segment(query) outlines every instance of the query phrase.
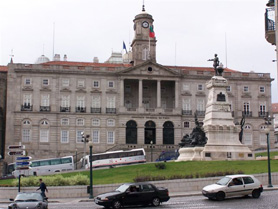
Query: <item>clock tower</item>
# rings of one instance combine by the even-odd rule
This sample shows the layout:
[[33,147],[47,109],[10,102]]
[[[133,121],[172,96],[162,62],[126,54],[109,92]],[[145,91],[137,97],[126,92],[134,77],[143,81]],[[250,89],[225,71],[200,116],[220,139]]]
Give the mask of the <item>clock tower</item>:
[[153,27],[154,29],[153,23],[154,21],[151,15],[145,12],[144,5],[143,6],[142,13],[136,15],[134,21],[133,19],[134,25],[134,31],[135,33],[134,38],[131,44],[132,50],[132,60],[134,63],[134,65],[137,65],[149,60],[156,62],[156,39],[154,36]]

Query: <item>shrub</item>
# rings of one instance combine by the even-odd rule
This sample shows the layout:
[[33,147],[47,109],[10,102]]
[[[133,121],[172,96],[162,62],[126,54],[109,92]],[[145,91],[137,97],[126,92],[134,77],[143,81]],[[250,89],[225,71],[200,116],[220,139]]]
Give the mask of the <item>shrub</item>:
[[158,169],[165,169],[166,168],[166,164],[164,163],[155,163],[155,167]]

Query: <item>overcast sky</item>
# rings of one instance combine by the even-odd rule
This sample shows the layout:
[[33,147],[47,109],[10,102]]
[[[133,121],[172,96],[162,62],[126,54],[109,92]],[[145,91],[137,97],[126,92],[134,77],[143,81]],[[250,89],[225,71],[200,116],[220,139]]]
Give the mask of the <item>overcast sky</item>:
[[[271,73],[271,77],[275,79],[272,83],[272,102],[278,102],[277,83],[277,64],[271,60],[276,60],[275,47],[269,44],[264,37],[264,16],[267,0],[145,0],[146,11],[154,17],[154,29],[157,40],[157,62],[164,65],[193,66],[209,66],[213,64],[207,61],[217,53],[221,62],[228,67],[235,70],[247,72],[254,71],[254,72]],[[39,56],[43,54],[52,60],[53,54],[53,29],[55,24],[54,54],[68,55],[68,61],[77,61],[92,62],[94,57],[98,57],[101,62],[107,61],[112,51],[121,53],[123,40],[128,47],[134,36],[133,23],[134,16],[141,13],[143,0],[0,0],[0,65],[7,65],[10,59],[10,55],[14,54],[14,63],[34,63]]]

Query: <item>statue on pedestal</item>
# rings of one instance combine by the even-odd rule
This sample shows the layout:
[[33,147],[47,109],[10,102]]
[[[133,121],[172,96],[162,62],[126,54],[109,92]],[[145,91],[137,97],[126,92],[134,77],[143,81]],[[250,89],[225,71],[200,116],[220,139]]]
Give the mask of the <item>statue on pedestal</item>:
[[207,60],[209,61],[213,61],[213,65],[215,72],[215,76],[222,76],[222,73],[224,70],[222,63],[219,62],[219,57],[218,59],[217,54],[214,55],[216,56],[212,59]]
[[195,115],[195,127],[190,135],[186,134],[182,139],[180,144],[179,142],[179,146],[182,147],[187,147],[204,146],[207,142],[207,136],[206,138],[205,133],[201,125],[198,120],[196,112],[195,111],[194,117]]

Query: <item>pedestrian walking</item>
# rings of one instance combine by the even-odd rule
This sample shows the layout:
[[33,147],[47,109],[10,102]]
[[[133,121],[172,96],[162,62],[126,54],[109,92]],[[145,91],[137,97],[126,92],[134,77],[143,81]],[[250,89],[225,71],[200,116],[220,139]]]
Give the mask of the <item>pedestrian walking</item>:
[[48,192],[48,190],[45,183],[44,183],[42,179],[39,179],[40,185],[41,186],[37,189],[38,190],[36,191],[41,190],[41,195],[45,198],[46,198],[45,191]]

